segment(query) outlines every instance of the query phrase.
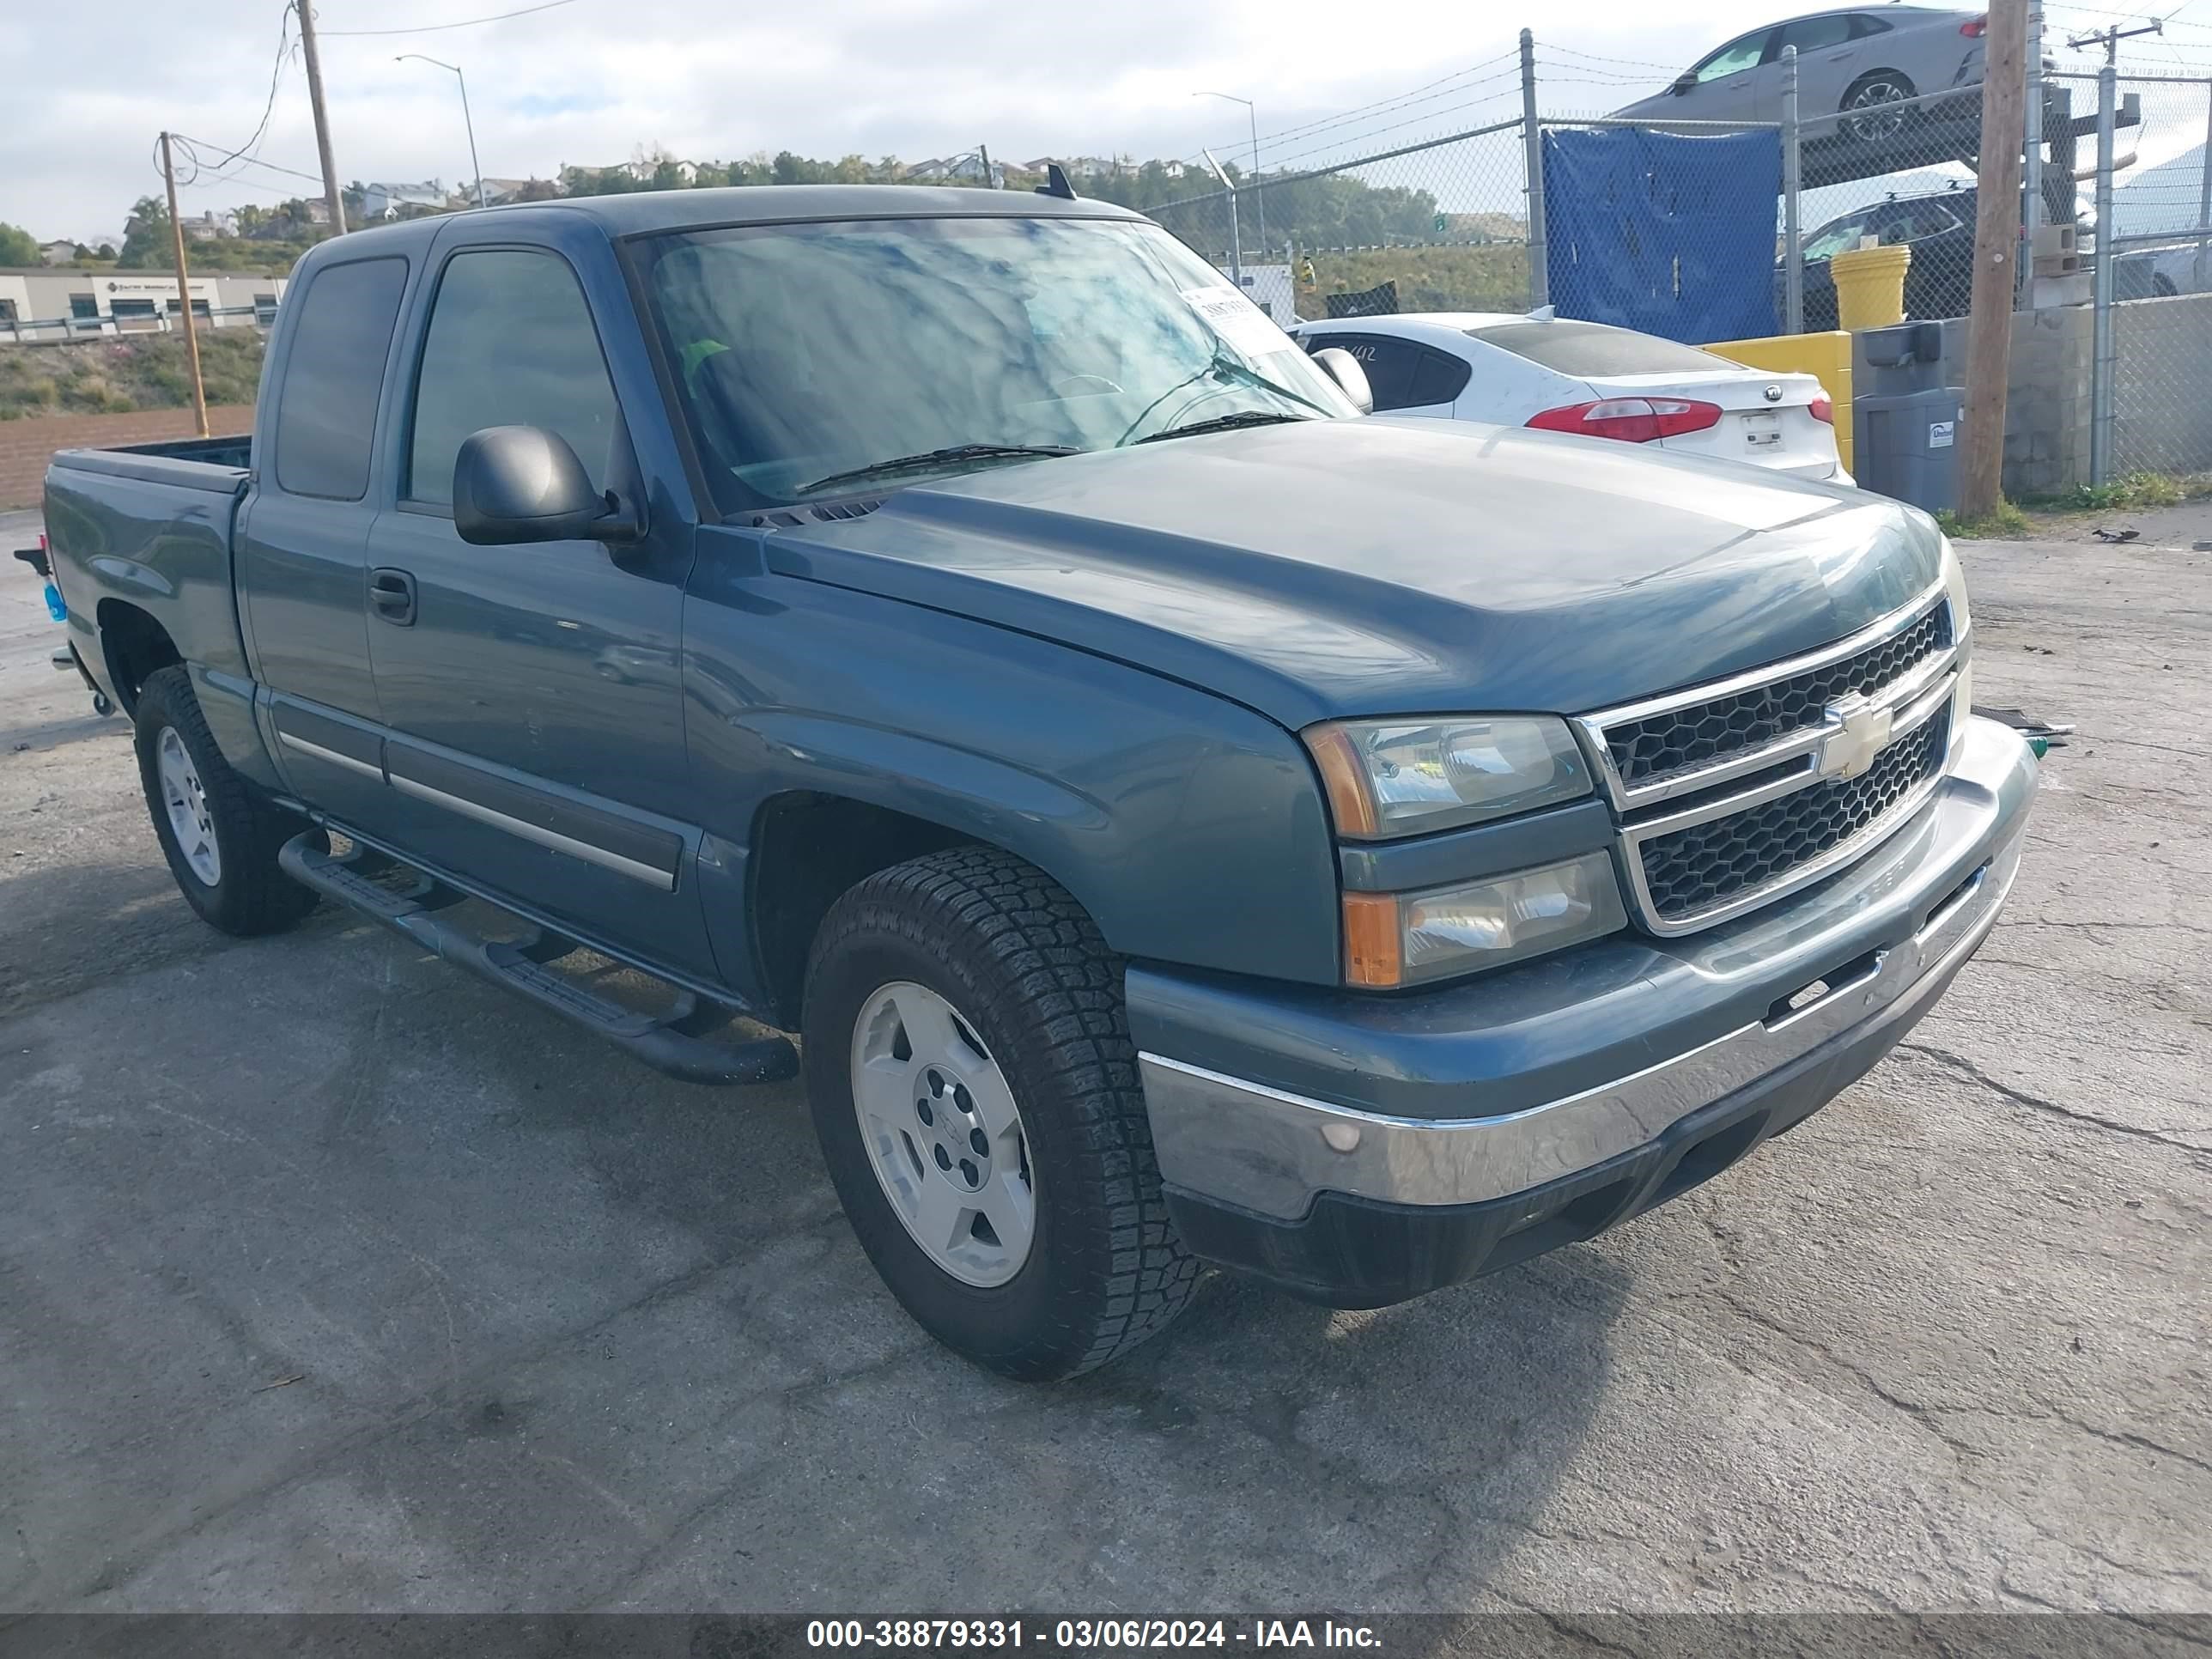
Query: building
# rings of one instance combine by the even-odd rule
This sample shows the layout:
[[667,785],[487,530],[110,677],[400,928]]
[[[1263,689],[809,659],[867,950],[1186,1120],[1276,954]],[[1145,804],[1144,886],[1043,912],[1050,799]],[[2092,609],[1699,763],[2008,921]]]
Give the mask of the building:
[[[178,311],[177,285],[173,274],[157,270],[45,266],[0,269],[0,346],[167,329]],[[192,276],[187,284],[196,317],[206,327],[266,326],[272,321],[288,282],[285,277],[220,273]]]
[[50,266],[66,264],[76,257],[76,244],[66,240],[58,240],[40,245],[40,254],[44,264]]
[[196,240],[236,237],[240,232],[236,211],[227,210],[211,210],[195,216],[186,216],[180,220],[181,229],[188,239]]
[[[481,180],[485,205],[500,205],[520,201],[545,199],[559,194],[558,185],[549,181],[530,179],[498,178],[487,176]],[[476,205],[477,198],[476,185],[463,185],[458,193],[468,205]]]
[[434,179],[421,183],[370,183],[363,188],[362,216],[364,222],[406,217],[409,210],[443,211],[450,204],[450,193],[441,183]]

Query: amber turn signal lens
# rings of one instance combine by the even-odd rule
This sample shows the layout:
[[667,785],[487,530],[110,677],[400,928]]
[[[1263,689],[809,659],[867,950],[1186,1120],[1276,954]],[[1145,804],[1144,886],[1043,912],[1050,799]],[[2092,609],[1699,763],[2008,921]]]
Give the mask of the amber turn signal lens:
[[1308,733],[1308,742],[1324,784],[1338,836],[1371,838],[1378,833],[1378,823],[1364,763],[1358,756],[1351,734],[1340,726],[1327,726]]
[[1355,892],[1344,895],[1343,908],[1346,984],[1370,988],[1395,988],[1403,983],[1402,934],[1398,896],[1392,895]]

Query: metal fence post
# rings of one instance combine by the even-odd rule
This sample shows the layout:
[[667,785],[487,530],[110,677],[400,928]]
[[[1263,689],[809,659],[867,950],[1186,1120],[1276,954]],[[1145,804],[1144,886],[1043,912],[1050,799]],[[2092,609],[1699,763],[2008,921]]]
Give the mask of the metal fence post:
[[2109,59],[2098,74],[2096,204],[2097,244],[2094,282],[2094,342],[2090,483],[2099,487],[2108,483],[2112,447],[2114,357],[2112,313],[2117,232],[2113,214],[2117,70]]
[[2016,272],[2016,307],[2025,307],[2032,302],[2037,234],[2043,219],[2043,169],[2045,87],[2043,60],[2043,16],[2041,5],[2032,0],[2028,9],[2025,68],[2026,88],[2021,251]]
[[[2200,191],[2199,228],[2212,224],[2212,80],[2207,80],[2208,111],[2207,136]],[[2206,289],[2208,249],[2212,246],[2201,237],[2197,243],[2194,264],[2192,291],[2201,293]]]
[[1799,63],[1796,47],[1788,45],[1782,52],[1783,82],[1781,129],[1784,252],[1784,333],[1794,336],[1803,332],[1803,267],[1801,220],[1802,168],[1799,94]]
[[1540,308],[1549,303],[1545,195],[1540,118],[1538,113],[1533,33],[1525,27],[1520,35],[1522,112],[1527,181],[1528,247],[1530,308]]

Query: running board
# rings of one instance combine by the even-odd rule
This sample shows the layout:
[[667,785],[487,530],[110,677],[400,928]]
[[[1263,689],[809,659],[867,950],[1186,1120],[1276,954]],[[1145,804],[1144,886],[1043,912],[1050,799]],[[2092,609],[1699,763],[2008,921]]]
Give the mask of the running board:
[[483,940],[440,915],[472,896],[412,866],[356,842],[347,854],[337,855],[317,845],[322,833],[310,830],[289,841],[279,853],[282,868],[301,884],[398,932],[423,948],[602,1037],[659,1072],[690,1082],[710,1085],[750,1085],[787,1081],[799,1074],[798,1054],[789,1040],[780,1036],[739,1042],[711,1042],[707,1035],[728,1024],[736,1010],[681,988],[673,1008],[663,1016],[635,1012],[605,998],[557,969],[555,963],[586,946],[584,942],[532,924],[520,939],[496,942]]

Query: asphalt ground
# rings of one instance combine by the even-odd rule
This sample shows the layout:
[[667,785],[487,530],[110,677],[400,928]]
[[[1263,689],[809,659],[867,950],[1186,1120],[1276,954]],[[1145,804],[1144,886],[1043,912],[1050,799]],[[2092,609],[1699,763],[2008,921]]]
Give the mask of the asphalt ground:
[[[1977,592],[1978,697],[2081,727],[2048,764],[2023,876],[2000,929],[1908,1044],[1808,1124],[1707,1186],[1606,1237],[1391,1311],[1335,1316],[1218,1273],[1169,1335],[1108,1371],[1053,1389],[1004,1383],[939,1352],[890,1302],[847,1231],[794,1087],[720,1092],[671,1085],[560,1024],[327,908],[285,938],[235,943],[199,925],[172,889],[145,817],[126,732],[45,660],[57,637],[20,565],[0,571],[0,1609],[1068,1611],[2094,1608],[2212,1611],[2212,556],[2184,551],[1984,543],[1965,550]],[[36,528],[0,517],[0,547]]]

